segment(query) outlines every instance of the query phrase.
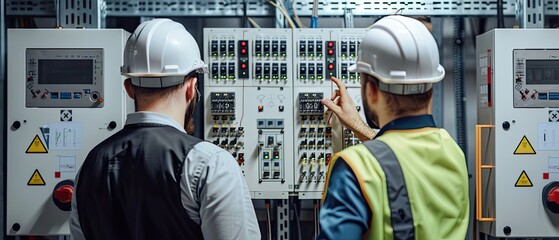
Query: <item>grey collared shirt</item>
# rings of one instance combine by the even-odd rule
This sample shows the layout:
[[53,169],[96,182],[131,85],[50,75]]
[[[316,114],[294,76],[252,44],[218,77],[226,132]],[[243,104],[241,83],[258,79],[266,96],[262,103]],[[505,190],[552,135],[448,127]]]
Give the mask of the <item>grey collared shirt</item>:
[[[201,225],[202,232],[205,239],[260,239],[260,232],[253,205],[249,193],[248,187],[241,171],[235,160],[230,153],[208,142],[200,142],[194,146],[187,156],[184,167],[184,173],[181,179],[181,199],[183,207],[192,220]],[[165,115],[152,112],[138,112],[127,115],[126,124],[145,123],[154,123],[172,126],[186,134],[185,130],[173,119]],[[72,239],[85,239],[80,226],[75,193],[72,199],[72,211],[70,217],[70,230]],[[76,176],[76,187],[78,180]]]

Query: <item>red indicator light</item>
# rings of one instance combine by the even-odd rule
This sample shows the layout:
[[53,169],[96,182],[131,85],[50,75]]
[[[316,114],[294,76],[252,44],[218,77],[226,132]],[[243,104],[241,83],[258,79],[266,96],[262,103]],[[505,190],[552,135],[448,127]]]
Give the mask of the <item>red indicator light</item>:
[[330,48],[334,46],[334,43],[332,42],[328,42],[328,47],[330,47]]
[[333,49],[329,49],[328,52],[329,55],[333,55],[334,54],[334,50]]
[[335,67],[334,66],[333,64],[328,64],[328,69],[331,70]]
[[246,69],[247,67],[246,63],[242,63],[241,66],[242,69]]
[[241,50],[241,54],[246,54],[247,52],[248,51],[244,48],[242,49]]
[[242,41],[241,44],[242,47],[246,47],[247,46],[247,42],[246,41]]

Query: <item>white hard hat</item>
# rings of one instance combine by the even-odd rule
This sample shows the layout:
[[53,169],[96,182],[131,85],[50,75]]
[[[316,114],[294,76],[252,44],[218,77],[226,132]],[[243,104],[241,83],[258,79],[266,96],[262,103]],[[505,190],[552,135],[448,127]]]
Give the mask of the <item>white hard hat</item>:
[[143,87],[154,88],[159,88],[172,86],[180,84],[184,81],[184,77],[192,72],[205,72],[207,68],[201,58],[197,42],[182,24],[173,21],[169,19],[154,19],[140,24],[129,38],[126,44],[124,52],[124,63],[121,69],[121,74],[131,78],[132,84]]
[[426,92],[432,88],[433,84],[443,79],[445,74],[444,68],[439,63],[439,53],[437,45],[432,35],[424,25],[424,24],[412,18],[401,16],[388,16],[375,23],[367,33],[361,43],[357,61],[355,65],[350,66],[348,70],[352,72],[356,72],[368,74],[380,80],[379,87],[383,91],[396,94],[405,95],[418,94]]

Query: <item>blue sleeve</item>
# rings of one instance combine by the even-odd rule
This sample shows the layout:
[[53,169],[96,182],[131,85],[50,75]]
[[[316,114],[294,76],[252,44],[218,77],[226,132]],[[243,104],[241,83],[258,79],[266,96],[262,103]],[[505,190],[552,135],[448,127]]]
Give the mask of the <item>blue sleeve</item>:
[[356,176],[346,162],[340,158],[335,163],[333,167],[327,188],[327,194],[324,200],[324,203],[320,210],[320,231],[318,239],[362,239],[363,234],[367,232],[369,228],[369,220],[371,216],[371,212],[360,189]]

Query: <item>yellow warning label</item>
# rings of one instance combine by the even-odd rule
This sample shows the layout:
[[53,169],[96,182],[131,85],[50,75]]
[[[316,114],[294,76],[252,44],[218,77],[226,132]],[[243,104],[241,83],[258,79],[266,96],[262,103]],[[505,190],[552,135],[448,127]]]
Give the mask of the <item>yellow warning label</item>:
[[513,154],[519,155],[517,154],[536,154],[536,153],[533,147],[525,135],[524,135]]
[[29,146],[26,151],[26,153],[48,153],[48,151],[45,146],[37,134]]
[[30,186],[35,185],[45,185],[45,182],[43,178],[39,172],[38,169],[36,169],[29,180],[27,184],[28,185]]
[[523,170],[516,182],[515,187],[532,187],[533,185],[526,172]]

